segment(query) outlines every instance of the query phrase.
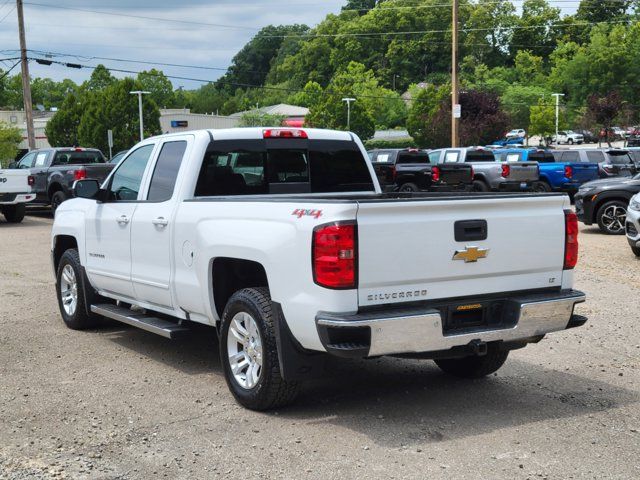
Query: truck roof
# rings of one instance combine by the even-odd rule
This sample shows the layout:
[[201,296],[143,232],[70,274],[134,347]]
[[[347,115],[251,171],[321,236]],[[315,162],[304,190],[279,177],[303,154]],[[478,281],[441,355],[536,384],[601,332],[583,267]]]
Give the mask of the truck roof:
[[248,140],[263,139],[265,131],[269,130],[305,132],[308,138],[312,140],[327,140],[352,141],[356,138],[355,134],[348,132],[336,130],[330,130],[311,128],[270,127],[236,127],[238,128],[218,129],[210,129],[196,130],[159,135],[152,138],[168,138],[188,134],[192,134],[197,136],[205,134],[210,136],[215,140]]

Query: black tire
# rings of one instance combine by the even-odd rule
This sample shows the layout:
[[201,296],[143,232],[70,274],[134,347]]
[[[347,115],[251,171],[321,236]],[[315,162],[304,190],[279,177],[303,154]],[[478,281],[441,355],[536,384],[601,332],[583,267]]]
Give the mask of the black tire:
[[490,190],[489,186],[482,180],[474,180],[472,184],[472,191],[479,192],[489,192]]
[[[601,231],[602,232],[608,235],[621,235],[625,234],[625,226],[626,212],[628,205],[620,200],[613,200],[600,205],[596,214],[596,220]],[[612,213],[619,212],[619,208],[623,210],[624,214],[616,214],[612,216],[616,219],[615,220],[611,220]]]
[[640,258],[640,247],[631,247],[631,249],[635,256]]
[[573,145],[574,142],[573,139],[569,138],[567,143],[570,145]]
[[62,203],[68,198],[66,194],[62,191],[57,191],[52,195],[51,200],[51,209],[54,214],[57,209],[60,205]]
[[[91,303],[97,295],[89,284],[82,269],[77,249],[69,249],[63,253],[58,266],[56,277],[56,294],[62,319],[68,328],[75,330],[82,330],[95,327],[101,318],[97,315],[87,313],[85,298]],[[67,312],[63,305],[63,298],[61,288],[63,280],[63,273],[67,265],[73,270],[76,281],[77,300],[76,307],[74,312]]]
[[498,346],[489,344],[487,354],[483,356],[474,356],[452,359],[440,359],[434,360],[438,367],[447,374],[462,378],[474,379],[483,377],[491,374],[499,370],[508,358],[509,351],[505,350],[500,350]]
[[545,181],[544,181],[533,182],[532,189],[534,192],[543,193],[551,192],[551,186]]
[[418,192],[419,188],[416,184],[408,182],[401,185],[399,189],[400,192]]
[[[271,299],[267,288],[248,288],[235,292],[226,305],[222,319],[219,336],[220,354],[226,381],[229,388],[238,403],[251,410],[262,411],[281,407],[291,403],[295,400],[299,389],[299,382],[288,382],[283,379],[280,370],[275,331],[275,325]],[[229,328],[234,317],[240,313],[247,313],[253,318],[257,326],[262,348],[262,363],[257,383],[251,388],[245,388],[236,379],[231,369],[228,350],[229,344],[228,340]]]
[[24,204],[18,204],[16,205],[9,205],[2,207],[2,212],[5,218],[8,223],[21,223],[25,217],[25,213],[26,209]]

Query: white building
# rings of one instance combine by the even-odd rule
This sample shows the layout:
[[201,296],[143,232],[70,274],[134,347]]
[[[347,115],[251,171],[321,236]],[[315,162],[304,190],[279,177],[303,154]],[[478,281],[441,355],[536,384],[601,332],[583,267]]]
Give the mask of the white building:
[[[23,139],[19,146],[20,150],[27,150],[28,146],[26,120],[26,115],[24,111],[20,110],[0,110],[0,122],[4,122],[19,129]],[[34,120],[34,127],[36,143],[36,148],[50,148],[45,132],[45,127],[47,123],[53,116],[55,112],[41,112],[37,110],[33,112]]]
[[276,105],[268,106],[246,111],[238,112],[230,115],[230,117],[240,120],[241,117],[246,114],[258,114],[275,115],[284,117],[283,123],[285,126],[296,127],[302,127],[306,116],[309,112],[309,108],[286,104],[278,104]]
[[162,133],[172,133],[203,129],[215,129],[230,128],[238,126],[239,122],[239,118],[235,118],[210,114],[199,114],[191,113],[189,109],[160,109],[160,122]]

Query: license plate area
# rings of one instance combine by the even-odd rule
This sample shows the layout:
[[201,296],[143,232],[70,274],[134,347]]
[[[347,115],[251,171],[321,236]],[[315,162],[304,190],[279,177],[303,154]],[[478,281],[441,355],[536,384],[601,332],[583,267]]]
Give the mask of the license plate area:
[[443,320],[443,335],[451,335],[478,331],[493,330],[505,328],[512,328],[517,323],[517,312],[515,312],[513,302],[505,300],[494,300],[482,302],[470,302],[448,305],[440,309]]

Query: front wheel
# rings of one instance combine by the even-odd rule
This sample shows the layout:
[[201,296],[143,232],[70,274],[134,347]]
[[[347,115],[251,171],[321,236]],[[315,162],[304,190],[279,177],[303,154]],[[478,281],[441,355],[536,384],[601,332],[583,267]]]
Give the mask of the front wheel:
[[625,233],[626,214],[627,204],[620,201],[615,200],[607,202],[600,207],[597,214],[597,222],[601,231],[608,235],[621,235]]
[[574,142],[573,139],[569,139],[567,143],[570,145],[573,145]]
[[457,377],[473,379],[483,377],[491,374],[499,370],[506,361],[508,357],[509,351],[505,350],[501,350],[495,345],[490,345],[486,355],[482,356],[474,356],[452,359],[438,359],[434,361],[440,369],[446,373]]
[[640,258],[640,247],[631,247],[631,249],[635,256]]
[[10,223],[21,223],[25,216],[26,209],[24,204],[18,204],[16,205],[9,205],[2,207],[2,212],[5,217],[6,221]]
[[228,387],[237,401],[246,408],[259,411],[281,407],[293,402],[298,392],[299,383],[285,381],[281,375],[276,341],[274,315],[272,311],[272,304],[268,289],[264,288],[248,288],[236,292],[229,300],[223,314],[219,337],[221,361]]
[[[56,290],[59,307],[62,318],[67,327],[76,330],[81,330],[91,328],[96,326],[99,320],[97,315],[87,313],[87,309],[85,303],[85,299],[92,299],[94,294],[90,286],[84,277],[77,249],[68,249],[62,256],[57,271],[56,280]],[[88,288],[90,292],[84,292]]]
[[489,187],[484,181],[480,180],[474,180],[472,184],[472,190],[476,192],[489,192]]

